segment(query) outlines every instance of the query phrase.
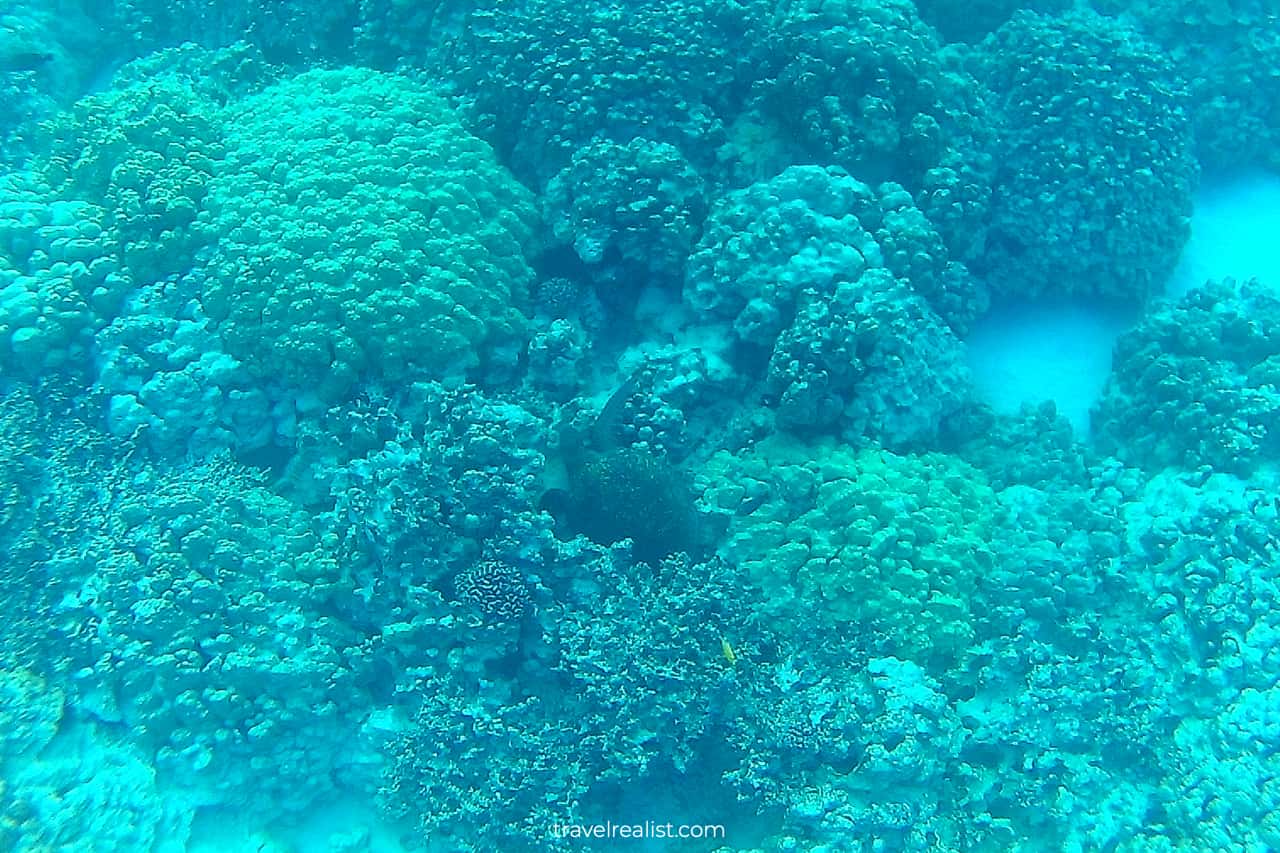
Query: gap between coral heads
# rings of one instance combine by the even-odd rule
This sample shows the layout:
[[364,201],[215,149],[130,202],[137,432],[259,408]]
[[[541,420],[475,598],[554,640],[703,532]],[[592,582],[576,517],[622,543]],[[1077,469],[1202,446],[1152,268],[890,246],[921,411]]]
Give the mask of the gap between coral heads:
[[[969,362],[978,396],[1000,413],[1015,414],[1024,403],[1035,405],[1051,399],[1081,439],[1089,436],[1089,410],[1103,390],[1110,369],[1112,348],[1117,337],[1140,319],[1138,310],[1087,298],[1044,298],[1036,300],[1005,299],[995,304],[968,336]],[[1261,169],[1205,177],[1195,199],[1190,238],[1166,287],[1164,297],[1175,300],[1210,280],[1254,278],[1280,289],[1280,175]]]
[[1030,300],[1005,299],[993,304],[992,309],[976,324],[967,339],[969,363],[978,397],[1001,414],[1016,414],[1024,403],[1037,405],[1051,399],[1081,440],[1089,435],[1089,411],[1102,392],[1111,366],[1112,348],[1117,337],[1139,319],[1137,309],[1096,299],[1059,297]]

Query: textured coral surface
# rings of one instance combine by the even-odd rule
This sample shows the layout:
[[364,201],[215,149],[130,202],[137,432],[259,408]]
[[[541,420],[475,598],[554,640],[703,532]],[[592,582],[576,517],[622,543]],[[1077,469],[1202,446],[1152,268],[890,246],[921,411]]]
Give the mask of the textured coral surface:
[[[1259,851],[1280,849],[1280,295],[1263,270],[1203,281],[1218,246],[1196,194],[1280,165],[1280,19],[1262,0],[573,0],[13,0],[0,19],[0,850],[22,853],[380,853],[607,849],[764,851]],[[1054,363],[1026,378],[1034,349]]]

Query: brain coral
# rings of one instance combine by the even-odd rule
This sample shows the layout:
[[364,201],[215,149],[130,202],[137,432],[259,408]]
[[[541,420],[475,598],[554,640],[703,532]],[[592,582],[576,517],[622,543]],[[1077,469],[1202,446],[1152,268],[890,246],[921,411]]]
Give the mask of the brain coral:
[[455,577],[455,591],[459,599],[473,606],[486,617],[496,621],[503,621],[516,619],[523,615],[530,604],[530,594],[526,580],[514,566],[495,560],[484,560],[464,569]]
[[402,76],[349,68],[307,72],[231,105],[226,126],[226,160],[211,183],[204,227],[217,242],[211,277],[202,297],[205,309],[219,324],[225,348],[261,377],[281,378],[289,385],[315,388],[325,397],[341,397],[363,373],[391,380],[456,372],[484,363],[496,349],[522,341],[525,323],[520,311],[532,274],[524,252],[533,238],[535,216],[530,195],[497,164],[487,145],[466,133],[444,101]]
[[728,514],[730,523],[722,553],[733,564],[745,566],[779,612],[806,612],[809,630],[850,624],[882,636],[885,651],[929,666],[955,660],[973,638],[976,618],[970,607],[977,579],[992,566],[993,556],[988,544],[995,525],[995,495],[980,472],[957,459],[943,454],[899,455],[875,448],[856,451],[830,443],[808,445],[772,438],[737,456],[722,451],[708,463],[700,481],[703,508]]
[[1003,127],[997,148],[1000,167],[993,192],[991,228],[982,270],[995,288],[1032,295],[1050,291],[1141,299],[1161,288],[1188,236],[1192,197],[1198,178],[1185,90],[1165,55],[1124,24],[1081,10],[1057,18],[1021,13],[983,43],[978,63],[989,86],[998,94]]

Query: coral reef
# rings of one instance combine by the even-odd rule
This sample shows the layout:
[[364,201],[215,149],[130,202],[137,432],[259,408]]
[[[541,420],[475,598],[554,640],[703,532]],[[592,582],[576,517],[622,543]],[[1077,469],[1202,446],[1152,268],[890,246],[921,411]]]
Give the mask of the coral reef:
[[[259,808],[267,795],[273,809],[298,810],[329,793],[315,781],[334,772],[344,732],[357,726],[368,709],[364,684],[369,678],[359,647],[369,641],[335,619],[316,619],[313,614],[329,607],[348,567],[340,567],[306,516],[231,463],[215,459],[178,472],[155,472],[145,487],[135,481],[99,521],[103,534],[72,612],[77,620],[102,626],[84,638],[85,665],[93,662],[97,690],[105,690],[115,708],[111,719],[137,728],[140,740],[153,750],[158,771],[180,777],[195,772],[243,808]],[[264,752],[272,756],[272,774],[259,774]]]
[[1280,370],[1280,299],[1273,290],[1253,280],[1242,282],[1227,280],[1195,289],[1177,303],[1152,312],[1117,343],[1113,373],[1093,415],[1100,448],[1127,461],[1157,469],[1168,466],[1249,474],[1266,465],[1274,465],[1280,444],[1280,394],[1276,393]]
[[140,750],[94,722],[68,717],[64,693],[26,670],[0,670],[0,764],[6,781],[0,787],[0,843],[15,853],[36,853],[53,849],[77,849],[92,853],[181,853],[190,835],[191,815],[178,804],[166,800],[156,785],[156,773]]
[[695,549],[697,541],[697,520],[685,473],[666,456],[641,447],[628,447],[593,454],[571,464],[569,473],[570,521],[573,530],[602,545],[610,545],[625,539],[631,540],[637,556],[643,559],[659,558],[674,552]]
[[530,595],[525,580],[515,568],[505,563],[490,560],[480,562],[460,572],[455,578],[454,585],[457,596],[475,607],[486,617],[499,621],[517,619],[525,613],[529,606]]
[[699,479],[703,505],[730,516],[723,549],[729,561],[745,566],[769,596],[770,610],[806,612],[816,627],[848,623],[883,637],[881,651],[932,666],[952,665],[974,638],[972,603],[979,578],[994,562],[987,541],[992,532],[994,495],[978,471],[944,455],[904,456],[876,449],[853,452],[826,444],[812,446],[773,439],[737,456],[719,454]]
[[998,95],[992,111],[1002,130],[994,150],[1000,166],[992,190],[990,231],[978,269],[997,290],[1029,295],[1046,292],[1095,294],[1114,299],[1144,299],[1159,292],[1189,234],[1190,199],[1199,179],[1185,85],[1164,53],[1121,22],[1086,11],[1073,11],[1054,18],[1022,11],[973,52],[971,61],[980,77]]
[[[729,827],[716,853],[812,850],[1264,850],[1280,846],[1274,759],[1280,534],[1280,300],[1271,281],[1214,281],[1170,304],[1154,299],[1182,247],[1200,169],[1276,164],[1276,14],[1256,0],[1035,1],[875,0],[346,0],[319,2],[17,0],[0,17],[0,748],[0,849],[164,853],[203,849],[263,850],[420,850],[578,850],[552,826],[658,820]],[[970,382],[965,342],[993,301],[1043,295],[1126,302],[1139,319],[1119,340],[1090,435],[1074,432],[1052,403],[997,415]]]
[[940,51],[935,33],[919,21],[914,6],[906,0],[841,0],[834,2],[787,0],[773,5],[754,37],[757,43],[768,47],[753,85],[752,108],[790,151],[783,165],[813,163],[840,165],[860,180],[873,184],[894,180],[916,195],[923,210],[941,228],[948,245],[964,258],[979,247],[990,194],[992,117],[988,105],[989,92],[962,67]]
[[598,141],[574,152],[570,163],[548,182],[544,197],[545,216],[557,240],[568,244],[588,267],[608,301],[618,301],[614,290],[638,289],[643,283],[678,286],[682,278],[685,261],[700,231],[707,207],[704,181],[675,146],[636,138],[625,144]]
[[0,364],[10,373],[31,378],[61,371],[81,372],[94,349],[94,334],[114,318],[132,287],[131,276],[122,268],[118,243],[104,227],[108,224],[108,211],[98,205],[79,201],[51,201],[48,189],[35,181],[14,177],[0,185],[0,336]]
[[960,0],[915,0],[915,5],[921,18],[936,29],[945,41],[976,43],[997,29],[1021,10],[1029,10],[1044,14],[1059,14],[1072,6],[1069,0]]
[[1187,83],[1190,93],[1189,111],[1195,131],[1197,155],[1206,169],[1233,169],[1250,162],[1280,166],[1280,81],[1273,71],[1280,59],[1280,15],[1270,4],[1256,0],[1147,0],[1126,3],[1119,0],[1092,0],[1092,5],[1101,12],[1123,18],[1161,48]]
[[775,178],[729,194],[712,209],[703,237],[688,263],[684,298],[697,324],[710,325],[730,345],[728,354],[745,374],[756,364],[765,364],[763,390],[778,400],[778,418],[799,430],[837,431],[852,438],[869,436],[889,444],[904,445],[935,436],[946,416],[959,408],[967,395],[968,377],[959,341],[931,304],[930,297],[960,329],[985,306],[985,296],[961,267],[951,265],[944,250],[899,187],[884,184],[878,193],[837,168],[791,167]]
[[466,32],[442,58],[441,73],[470,105],[469,115],[517,175],[539,188],[570,164],[576,152],[604,140],[623,146],[637,138],[672,146],[696,168],[715,164],[716,146],[725,140],[724,122],[745,94],[741,81],[752,69],[738,41],[755,4],[713,0],[697,3],[671,3],[648,0],[639,3],[603,2],[587,13],[568,0],[483,0],[467,17]]
[[346,69],[309,71],[235,103],[226,118],[226,165],[209,185],[208,216],[202,225],[216,245],[200,303],[218,325],[225,348],[259,376],[314,390],[327,400],[342,397],[361,378],[390,381],[461,373],[524,343],[526,294],[533,278],[525,254],[533,239],[534,210],[529,194],[499,168],[485,145],[465,131],[442,100],[408,79],[369,71]]
[[523,640],[515,671],[506,674],[497,690],[480,672],[452,673],[446,681],[426,680],[420,687],[421,705],[411,725],[391,745],[392,757],[380,796],[390,812],[414,819],[425,835],[447,838],[455,849],[561,850],[547,827],[611,814],[634,781],[676,771],[714,784],[724,748],[716,734],[723,719],[743,713],[739,705],[750,690],[737,683],[737,665],[722,652],[732,642],[743,656],[764,653],[775,642],[769,627],[755,624],[753,610],[761,600],[742,574],[715,562],[695,563],[678,557],[649,564],[633,562],[621,549],[584,555],[589,575],[539,614],[538,637]]

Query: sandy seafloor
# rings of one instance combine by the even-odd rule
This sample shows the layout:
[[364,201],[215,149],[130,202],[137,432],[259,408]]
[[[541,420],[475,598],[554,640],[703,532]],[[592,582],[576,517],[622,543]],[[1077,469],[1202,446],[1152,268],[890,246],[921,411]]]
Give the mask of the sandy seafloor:
[[[1088,436],[1089,411],[1101,393],[1111,366],[1111,349],[1116,338],[1138,318],[1131,307],[1110,305],[1094,299],[1053,299],[996,303],[966,339],[976,387],[986,401],[1001,413],[1016,413],[1022,405],[1052,400],[1080,436]],[[1210,280],[1256,278],[1273,286],[1280,281],[1280,176],[1259,170],[1205,178],[1197,195],[1191,225],[1191,237],[1165,289],[1165,298],[1175,299]]]

